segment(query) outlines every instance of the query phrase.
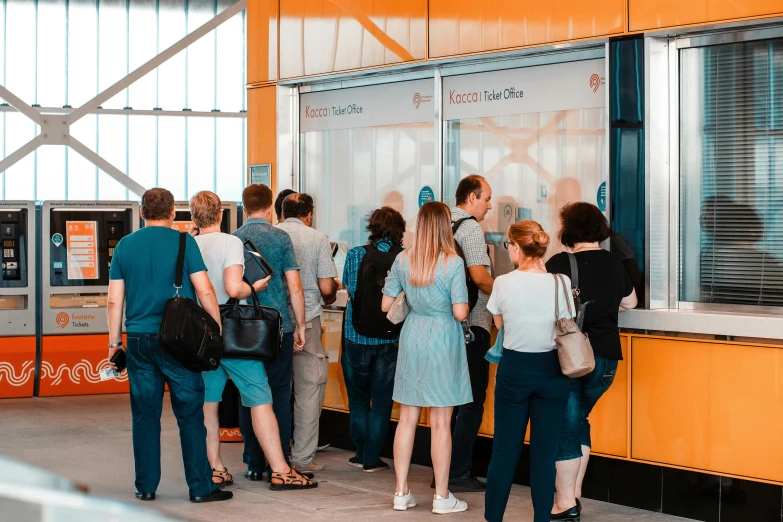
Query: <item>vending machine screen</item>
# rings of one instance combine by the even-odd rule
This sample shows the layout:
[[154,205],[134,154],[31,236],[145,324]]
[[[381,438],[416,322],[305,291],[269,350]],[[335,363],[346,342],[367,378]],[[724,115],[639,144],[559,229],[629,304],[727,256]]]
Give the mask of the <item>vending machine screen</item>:
[[50,214],[50,237],[48,241],[50,252],[50,286],[107,286],[109,279],[109,271],[115,247],[124,236],[131,233],[132,209],[61,209],[53,208]]

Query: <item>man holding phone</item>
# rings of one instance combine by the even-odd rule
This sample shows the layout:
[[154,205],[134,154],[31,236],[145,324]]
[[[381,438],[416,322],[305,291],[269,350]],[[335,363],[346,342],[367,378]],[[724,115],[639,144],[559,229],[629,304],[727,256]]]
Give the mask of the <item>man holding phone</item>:
[[[273,400],[273,410],[277,419],[283,453],[288,460],[290,452],[292,413],[291,408],[291,383],[294,351],[301,351],[305,344],[305,306],[301,281],[292,243],[288,234],[272,226],[273,212],[273,195],[271,189],[263,184],[252,184],[245,188],[242,195],[242,200],[245,217],[244,223],[234,234],[244,242],[249,239],[273,271],[267,290],[258,294],[260,304],[278,309],[282,316],[283,337],[278,359],[265,363]],[[251,480],[260,480],[266,467],[262,450],[253,432],[249,409],[240,405],[240,428],[243,436],[245,448],[243,459],[248,468],[245,476]],[[245,270],[249,276],[259,271],[259,264],[246,256]],[[290,295],[291,313],[288,306]]]

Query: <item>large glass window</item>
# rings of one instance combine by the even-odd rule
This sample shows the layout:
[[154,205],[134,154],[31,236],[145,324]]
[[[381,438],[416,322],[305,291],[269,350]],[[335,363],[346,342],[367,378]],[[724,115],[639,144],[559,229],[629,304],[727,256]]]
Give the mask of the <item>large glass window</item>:
[[[302,189],[314,196],[315,204],[315,226],[341,245],[341,251],[335,259],[341,274],[345,251],[366,242],[367,214],[382,206],[389,206],[399,211],[407,221],[406,246],[411,246],[421,192],[432,194],[437,199],[438,178],[435,168],[434,117],[432,92],[434,83],[431,79],[303,95],[301,101]],[[415,93],[419,94],[419,105],[413,101]]]
[[680,85],[681,127],[680,262],[680,301],[750,305],[783,306],[783,40],[767,40],[685,49],[680,53],[681,73]]
[[502,247],[509,225],[521,220],[530,219],[538,221],[553,239],[546,258],[564,250],[557,238],[560,211],[566,203],[581,201],[597,204],[602,211],[607,211],[607,121],[604,86],[600,74],[605,61],[600,59],[448,78],[444,78],[444,114],[447,118],[444,157],[444,200],[451,205],[456,204],[455,193],[459,181],[472,173],[486,177],[492,189],[492,209],[481,224],[489,247],[495,277],[513,269],[507,250]]
[[[71,127],[71,135],[145,187],[162,186],[172,191],[177,199],[187,199],[199,190],[216,190],[224,200],[239,200],[246,179],[245,140],[245,87],[245,17],[242,12],[103,104],[104,111],[87,115]],[[231,5],[235,0],[52,0],[44,1],[8,0],[0,4],[0,83],[29,104],[40,104],[44,111],[82,105]],[[0,199],[138,199],[136,195],[68,147],[45,145],[0,175]],[[10,154],[41,132],[35,123],[8,107],[0,107],[0,159]],[[195,116],[185,109],[215,113]],[[141,114],[136,113],[161,108],[161,113]]]

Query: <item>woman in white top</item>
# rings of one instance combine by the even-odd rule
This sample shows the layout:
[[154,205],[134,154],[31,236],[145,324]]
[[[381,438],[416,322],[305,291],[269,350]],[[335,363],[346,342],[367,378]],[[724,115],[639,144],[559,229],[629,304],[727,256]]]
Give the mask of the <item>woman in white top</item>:
[[[497,278],[487,306],[498,328],[504,327],[503,351],[496,378],[494,416],[495,426],[492,456],[488,472],[485,499],[485,519],[490,522],[502,521],[514,474],[523,447],[527,423],[531,422],[530,450],[531,456],[530,479],[534,509],[534,522],[549,522],[553,499],[556,471],[555,465],[561,428],[570,391],[570,380],[561,373],[555,342],[555,318],[568,317],[566,288],[570,288],[570,280],[564,276],[565,287],[556,285],[554,276],[547,273],[542,259],[549,244],[549,237],[536,221],[526,220],[510,226],[508,247],[511,259],[518,269]],[[556,309],[555,292],[559,292]]]
[[[243,405],[250,408],[254,431],[271,468],[270,490],[306,489],[316,487],[316,482],[292,469],[287,463],[283,454],[277,421],[272,408],[272,395],[263,361],[223,358],[216,370],[202,373],[205,384],[204,415],[207,432],[207,456],[213,471],[213,482],[219,487],[231,485],[233,480],[220,455],[218,408],[229,375],[238,388]],[[221,232],[222,206],[219,197],[210,191],[201,191],[189,201],[192,218],[199,232],[196,238],[219,304],[223,304],[231,298],[243,300],[251,295],[251,285],[243,281],[244,265],[244,246],[239,238]],[[268,277],[252,283],[252,289],[258,292],[266,289],[269,281]]]

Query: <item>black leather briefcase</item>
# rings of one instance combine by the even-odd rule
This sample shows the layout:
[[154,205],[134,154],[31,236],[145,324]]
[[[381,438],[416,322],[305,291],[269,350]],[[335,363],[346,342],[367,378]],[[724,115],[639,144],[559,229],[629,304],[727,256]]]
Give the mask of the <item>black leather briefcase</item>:
[[252,304],[248,305],[241,304],[235,299],[229,299],[227,303],[220,306],[221,319],[223,328],[224,358],[243,359],[266,361],[274,361],[278,356],[282,342],[282,317],[280,311],[272,307],[261,306],[256,292],[252,289],[251,300]]

